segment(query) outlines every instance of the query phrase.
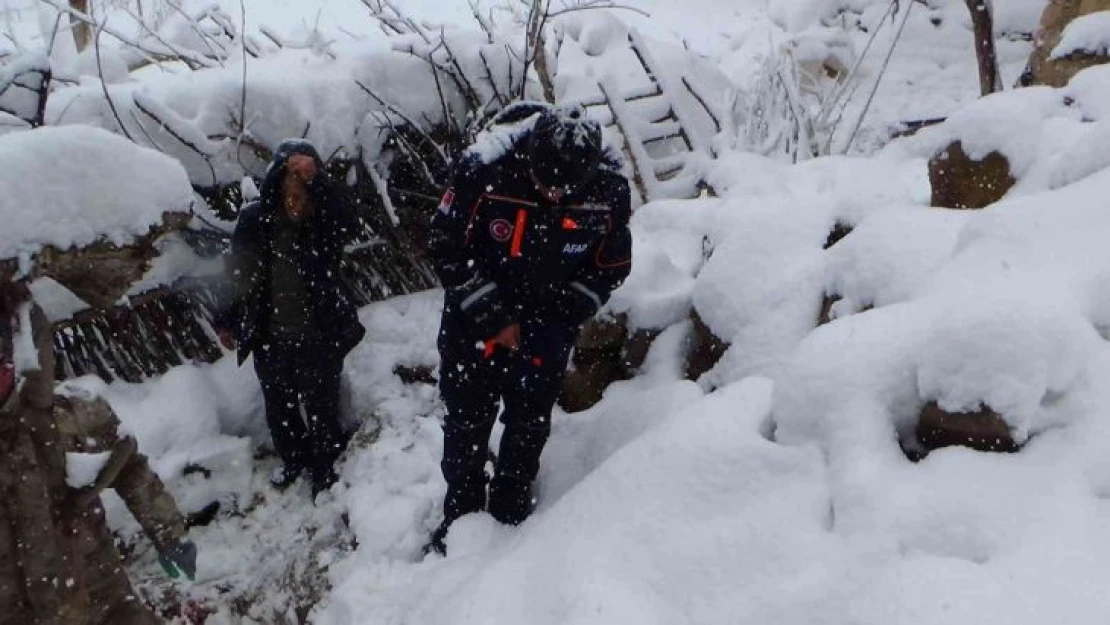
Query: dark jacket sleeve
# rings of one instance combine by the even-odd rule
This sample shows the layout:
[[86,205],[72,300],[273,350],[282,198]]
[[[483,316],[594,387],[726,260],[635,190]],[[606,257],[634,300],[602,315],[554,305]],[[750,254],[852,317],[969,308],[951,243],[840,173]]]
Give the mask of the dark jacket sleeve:
[[356,238],[361,229],[359,218],[352,204],[342,190],[327,173],[320,171],[309,183],[309,191],[314,205],[320,210],[318,227],[315,231],[318,236],[317,240],[322,252],[329,256],[329,260],[337,260],[344,248]]
[[[186,536],[185,522],[173,498],[167,491],[162,481],[149,465],[147,457],[136,449],[129,456],[112,485],[115,490],[142,528],[146,536],[150,538],[158,550],[163,551]],[[129,437],[123,441],[134,445],[133,440]]]
[[477,158],[469,157],[461,161],[455,171],[449,188],[432,220],[429,233],[429,245],[436,273],[445,291],[445,308],[461,314],[476,339],[488,340],[514,321],[501,299],[496,282],[483,274],[479,265],[479,252],[470,237],[470,230],[478,215],[482,196],[485,191],[484,166]]
[[137,442],[132,436],[121,435],[119,418],[108,402],[101,398],[62,397],[57,400],[62,411],[75,422],[74,430],[80,434],[68,450],[81,453],[109,453],[110,457],[102,468],[92,486],[76,494],[77,509],[83,509],[94,502],[105,488],[114,489],[143,529],[144,533],[161,552],[186,536],[185,520],[159,477],[150,466],[147,457],[139,451]]
[[589,259],[564,288],[563,301],[570,303],[568,312],[571,325],[580,325],[595,314],[609,299],[613,291],[621,285],[630,273],[632,264],[632,238],[629,226],[631,214],[631,191],[626,180],[620,178],[613,186],[607,202],[610,207],[609,227],[605,236],[588,251]]

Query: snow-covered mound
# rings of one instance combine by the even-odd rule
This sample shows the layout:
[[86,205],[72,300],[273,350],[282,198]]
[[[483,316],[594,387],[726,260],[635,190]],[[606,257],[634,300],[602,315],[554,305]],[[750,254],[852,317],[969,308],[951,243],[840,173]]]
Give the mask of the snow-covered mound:
[[1110,88],[1110,66],[1095,66],[1076,75],[1067,86],[1057,89],[1049,87],[1034,87],[997,93],[974,102],[951,115],[945,123],[922,131],[909,141],[891,147],[892,152],[928,157],[955,141],[959,141],[970,158],[981,159],[994,151],[1006,157],[1017,183],[1012,193],[1029,193],[1066,186],[1110,165],[1110,158],[1103,147],[1110,132]]
[[0,137],[0,212],[4,222],[0,235],[0,258],[32,254],[46,244],[63,249],[91,244],[99,240],[124,245],[149,232],[152,226],[160,223],[165,211],[190,211],[194,196],[187,175],[178,162],[153,150],[142,148],[115,134],[84,125],[11,133]]

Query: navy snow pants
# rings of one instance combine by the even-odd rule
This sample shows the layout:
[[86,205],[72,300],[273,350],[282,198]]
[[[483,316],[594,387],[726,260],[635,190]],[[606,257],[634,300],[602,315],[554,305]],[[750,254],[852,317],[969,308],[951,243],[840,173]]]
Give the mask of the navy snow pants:
[[502,400],[505,407],[501,417],[505,427],[496,461],[494,476],[489,485],[489,513],[502,523],[519,524],[531,513],[531,485],[538,473],[541,454],[550,434],[552,410],[558,396],[568,360],[577,332],[559,321],[529,320],[521,322],[521,347],[515,354],[500,348],[488,358],[483,347],[449,313],[444,315],[439,338],[441,359],[440,390],[447,409],[443,427],[444,449],[441,467],[448,489],[444,504],[444,513],[448,524],[458,517],[485,509],[487,480],[485,466],[489,458],[489,439]]

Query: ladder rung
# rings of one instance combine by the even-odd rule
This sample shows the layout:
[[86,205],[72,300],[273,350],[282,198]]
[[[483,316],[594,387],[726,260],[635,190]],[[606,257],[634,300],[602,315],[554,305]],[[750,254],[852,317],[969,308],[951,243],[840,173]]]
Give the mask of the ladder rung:
[[674,109],[668,109],[667,113],[656,119],[650,121],[651,124],[659,124],[667,122],[673,122],[678,123],[678,119],[673,110]]
[[636,90],[631,90],[625,93],[622,97],[627,102],[631,102],[656,97],[663,95],[662,87],[653,80],[651,84]]
[[590,118],[596,121],[604,127],[608,127],[614,125],[615,123],[614,117],[610,109],[604,109],[590,114]]
[[605,97],[601,94],[579,101],[580,105],[585,108],[589,108],[608,105]]
[[677,175],[683,168],[683,166],[676,166],[662,170],[656,170],[655,175],[656,179],[660,181],[665,181],[670,179]]
[[657,180],[663,180],[672,177],[682,170],[686,165],[686,158],[682,155],[678,155],[654,161],[653,170]]
[[684,135],[681,133],[677,133],[673,134],[669,134],[651,138],[643,141],[644,146],[651,145],[665,141],[676,139],[681,139]]
[[641,141],[645,144],[656,142],[669,138],[681,136],[684,131],[681,125],[676,121],[648,125],[647,130],[641,134]]

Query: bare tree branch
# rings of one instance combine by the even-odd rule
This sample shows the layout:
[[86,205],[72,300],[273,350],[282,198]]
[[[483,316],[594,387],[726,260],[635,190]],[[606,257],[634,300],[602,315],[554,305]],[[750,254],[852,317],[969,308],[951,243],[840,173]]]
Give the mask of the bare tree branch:
[[459,63],[458,59],[448,44],[446,38],[445,31],[441,29],[440,36],[440,40],[449,60],[454,67],[458,80],[465,85],[466,92],[464,92],[474,105],[473,109],[477,110],[480,105],[479,95],[477,91],[470,82],[465,72]]
[[902,21],[889,50],[879,71],[878,75],[867,100],[851,133],[845,146],[844,153],[847,154],[851,147],[862,125],[864,119],[867,113],[889,65],[891,58],[905,28],[914,6],[914,2],[910,2],[903,15]]
[[160,152],[165,152],[161,147],[145,128],[144,125],[136,114],[134,110],[129,111],[131,117],[140,131],[146,138],[152,147]]
[[122,133],[126,138],[134,143],[134,139],[124,124],[114,103],[110,95],[103,72],[100,47],[100,36],[103,29],[99,28],[95,31],[94,40],[94,49],[98,73],[103,92],[110,109],[118,124]]
[[247,79],[247,55],[245,39],[244,35],[246,30],[246,15],[245,0],[240,0],[241,18],[241,24],[240,40],[242,43],[242,77],[240,126],[239,131],[240,135],[244,134],[246,121]]
[[475,19],[487,36],[487,42],[491,44],[495,43],[494,32],[492,21],[488,21],[480,13],[477,0],[469,0],[468,4]]
[[141,112],[148,117],[158,125],[160,129],[197,154],[205,163],[210,170],[212,179],[212,185],[216,185],[218,180],[214,166],[211,161],[211,155],[203,150],[192,142],[188,140],[167,123],[147,108],[143,106],[139,99],[133,96],[132,100],[137,110]]
[[[142,21],[140,17],[134,14],[127,6],[122,7],[122,9],[139,24],[141,28],[168,50],[188,64],[183,53],[177,49]],[[213,51],[210,58],[222,67],[224,67],[223,59]],[[190,24],[196,27],[190,19]],[[199,69],[197,68],[191,67],[191,69]]]
[[[149,57],[170,59],[165,52],[152,50],[135,41],[125,34],[117,30],[105,26],[100,29],[115,38],[129,47]],[[88,15],[63,4],[59,4],[59,0],[39,0],[37,1],[52,8],[94,28],[102,26]],[[170,55],[175,55],[175,59],[183,62],[192,69],[198,69],[202,67],[214,67],[218,65],[211,60],[194,52],[182,52],[170,49]]]
[[505,97],[501,94],[486,57],[484,50],[479,50],[479,56],[486,75],[486,79],[490,86],[496,98],[501,106],[507,105],[510,99]]
[[[212,36],[205,32],[198,26],[194,18],[185,12],[179,3],[174,0],[162,0],[173,10],[184,18],[191,28],[201,39],[209,49],[210,53],[214,56],[225,58],[228,56],[228,52],[221,43],[215,40]],[[218,52],[213,46],[215,45],[221,49]]]
[[403,113],[400,109],[381,98],[371,89],[360,81],[356,80],[354,81],[361,89],[382,106],[386,108],[389,112],[394,114],[404,121],[424,138],[427,143],[433,148],[444,164],[450,161],[446,153],[442,148],[434,139],[423,130],[419,124]]
[[639,8],[630,6],[613,3],[590,3],[586,5],[573,6],[548,14],[548,18],[554,18],[571,13],[589,10],[602,9],[624,10],[634,12],[646,17],[651,17],[651,14]]

